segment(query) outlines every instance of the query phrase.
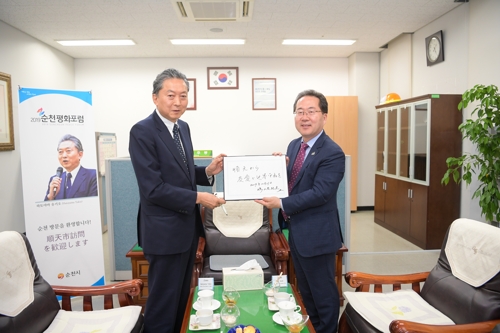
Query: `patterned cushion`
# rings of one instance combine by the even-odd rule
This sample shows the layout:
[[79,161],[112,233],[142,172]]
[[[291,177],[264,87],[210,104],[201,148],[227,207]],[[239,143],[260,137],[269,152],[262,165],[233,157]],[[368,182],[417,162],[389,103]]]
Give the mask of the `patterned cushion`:
[[119,333],[132,332],[141,314],[141,306],[127,306],[125,307],[117,308],[106,310],[88,311],[84,312],[80,311],[68,311],[60,310],[52,323],[44,333],[84,333],[88,332],[111,333]]
[[359,315],[380,331],[389,333],[389,325],[394,320],[405,320],[434,325],[454,325],[454,322],[422,299],[417,293],[412,290],[400,290],[395,292],[383,293],[353,292],[343,292],[346,298]]

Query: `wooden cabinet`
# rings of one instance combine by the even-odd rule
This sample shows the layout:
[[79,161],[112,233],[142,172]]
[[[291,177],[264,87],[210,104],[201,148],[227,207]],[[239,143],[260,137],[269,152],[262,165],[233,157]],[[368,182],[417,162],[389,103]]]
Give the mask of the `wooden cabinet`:
[[357,194],[358,152],[358,96],[326,96],[328,103],[328,111],[327,122],[324,127],[325,133],[341,147],[346,155],[351,155],[351,178],[350,211],[357,211]]
[[446,170],[446,158],[461,155],[462,138],[458,127],[462,121],[462,116],[457,107],[462,95],[427,95],[383,105],[377,106],[377,143],[375,184],[374,217],[375,222],[424,249],[440,249],[447,228],[460,215],[460,186],[451,183],[446,186],[442,185],[440,181]]
[[427,193],[428,187],[426,186],[383,176],[377,175],[375,177],[376,188],[375,205],[375,212],[374,217],[377,224],[381,225],[418,246],[424,248],[426,247]]

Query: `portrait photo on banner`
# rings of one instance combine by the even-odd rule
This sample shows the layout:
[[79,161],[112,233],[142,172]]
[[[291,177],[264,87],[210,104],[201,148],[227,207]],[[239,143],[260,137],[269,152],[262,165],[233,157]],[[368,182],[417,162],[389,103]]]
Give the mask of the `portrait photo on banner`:
[[[22,152],[21,161],[23,170],[23,182],[29,184],[30,191],[25,191],[24,196],[31,202],[41,202],[49,200],[48,196],[51,182],[56,175],[61,179],[53,200],[98,196],[97,181],[97,163],[95,137],[95,131],[91,106],[72,96],[58,95],[56,103],[49,93],[24,100],[20,108],[22,125],[21,138]],[[74,170],[77,174],[71,181],[71,188],[67,189],[58,187],[66,187],[68,182],[66,174]]]

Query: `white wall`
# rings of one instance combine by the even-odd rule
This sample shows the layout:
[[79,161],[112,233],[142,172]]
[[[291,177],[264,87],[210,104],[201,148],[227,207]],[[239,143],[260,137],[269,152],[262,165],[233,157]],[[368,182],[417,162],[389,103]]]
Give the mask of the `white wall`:
[[[413,34],[412,51],[412,56],[413,60],[412,67],[412,97],[428,94],[462,94],[467,88],[468,44],[468,26],[469,6],[466,4],[456,8],[452,11],[417,31]],[[428,67],[426,61],[425,42],[425,38],[439,30],[443,30],[444,52],[444,62]]]
[[[489,85],[492,84],[500,86],[500,63],[497,56],[500,52],[500,21],[497,16],[500,12],[500,1],[496,0],[471,0],[470,5],[470,13],[468,22],[469,26],[469,32],[468,46],[465,52],[469,55],[467,61],[465,69],[461,71],[466,73],[467,81],[467,88],[471,88],[477,84]],[[479,216],[481,213],[479,208],[477,199],[471,200],[472,194],[478,186],[477,182],[472,182],[469,188],[463,189],[462,194],[462,209],[463,215],[475,219],[485,220]],[[470,152],[474,150],[471,146],[469,142],[464,142],[464,151]],[[465,111],[466,117],[470,118],[470,114],[473,108],[469,107]]]
[[389,91],[381,91],[382,95],[384,96],[389,93],[396,93],[403,99],[411,97],[411,83],[412,49],[412,34],[402,34],[388,44],[388,66],[386,67],[388,71],[387,75],[388,81],[387,86]]
[[379,90],[379,73],[380,53],[357,53],[349,57],[349,95],[358,96],[358,156],[357,207],[374,206],[374,173],[372,170],[376,169],[376,135],[376,120],[377,115],[373,107],[379,103],[380,88]]
[[[18,87],[54,88],[59,89],[74,89],[74,78],[73,59],[0,21],[0,71],[11,75],[15,149],[14,151],[0,151],[0,183],[1,187],[0,196],[0,231],[8,230],[25,231],[21,175],[20,140],[18,118]],[[30,137],[28,133],[23,133],[23,139],[32,140],[34,145],[38,144],[36,137]]]
[[[94,110],[96,114],[96,131],[117,133],[118,156],[128,156],[129,131],[133,124],[149,115],[155,109],[151,98],[152,82],[161,71],[170,67],[176,68],[184,73],[190,78],[196,78],[197,111],[187,111],[181,118],[189,123],[193,141],[194,149],[212,149],[215,155],[222,152],[231,155],[270,154],[275,151],[285,152],[289,141],[299,136],[294,126],[293,115],[293,103],[297,94],[304,89],[315,89],[326,95],[347,95],[348,81],[347,58],[320,59],[280,58],[229,58],[225,59],[203,58],[187,58],[183,59],[75,59],[76,90],[92,90]],[[277,111],[252,111],[252,78],[265,78],[277,78]],[[239,89],[207,90],[207,67],[239,67]]]

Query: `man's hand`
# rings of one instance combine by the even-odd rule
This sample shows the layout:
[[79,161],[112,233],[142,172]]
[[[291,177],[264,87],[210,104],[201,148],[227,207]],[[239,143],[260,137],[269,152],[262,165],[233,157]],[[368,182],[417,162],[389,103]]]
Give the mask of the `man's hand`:
[[[273,152],[272,155],[275,156],[281,156],[284,155],[280,152]],[[285,156],[286,164],[287,167],[289,163],[289,157],[287,156]]]
[[225,199],[219,198],[213,194],[204,192],[198,192],[197,194],[197,198],[196,203],[201,205],[207,208],[213,209],[221,206],[221,205],[226,203]]
[[[47,196],[47,199],[50,200],[54,200],[57,195],[61,189],[61,178],[60,178],[56,176],[52,178],[52,179],[49,186],[49,192]],[[56,190],[54,193],[54,189],[56,188]]]
[[206,172],[207,176],[211,176],[215,175],[219,173],[223,170],[223,158],[228,155],[224,154],[219,154],[218,156],[214,158],[214,159],[206,168]]
[[281,202],[280,198],[276,197],[265,197],[261,200],[254,200],[255,202],[260,204],[264,206],[269,209],[276,208],[281,208]]

